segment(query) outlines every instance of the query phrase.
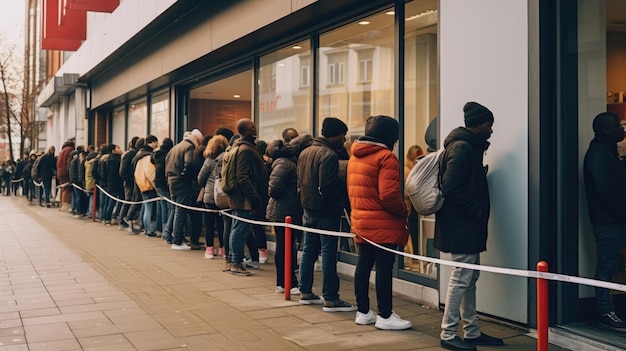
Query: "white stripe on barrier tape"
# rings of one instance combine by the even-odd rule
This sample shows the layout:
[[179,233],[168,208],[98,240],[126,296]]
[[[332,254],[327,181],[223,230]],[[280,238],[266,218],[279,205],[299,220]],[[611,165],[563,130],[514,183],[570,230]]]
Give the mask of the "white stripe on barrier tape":
[[16,183],[23,182],[24,178],[19,178],[21,179],[13,179],[12,178],[11,183]]
[[34,180],[33,179],[33,184],[38,187],[43,187],[43,181],[39,182],[39,183]]
[[58,187],[56,188],[61,188],[73,185],[69,182],[64,183],[56,186]]
[[121,199],[118,198],[112,195],[103,189],[98,185],[95,186],[103,193],[107,196],[115,200],[116,201],[124,204],[137,205],[145,203],[158,201],[162,199],[162,197],[157,197],[137,202],[129,201]]

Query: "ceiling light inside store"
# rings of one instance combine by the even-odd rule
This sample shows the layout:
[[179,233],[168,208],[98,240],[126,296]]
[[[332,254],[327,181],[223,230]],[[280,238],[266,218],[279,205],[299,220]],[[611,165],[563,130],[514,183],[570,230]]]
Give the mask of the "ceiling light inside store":
[[368,21],[361,21],[359,22],[358,23],[358,24],[363,25],[368,25],[371,23]]
[[232,96],[234,97],[232,98],[238,98],[242,97],[238,94],[236,94]]
[[395,15],[395,11],[389,11],[384,14],[388,15]]
[[298,45],[295,45],[291,48],[296,49],[301,49],[302,47]]

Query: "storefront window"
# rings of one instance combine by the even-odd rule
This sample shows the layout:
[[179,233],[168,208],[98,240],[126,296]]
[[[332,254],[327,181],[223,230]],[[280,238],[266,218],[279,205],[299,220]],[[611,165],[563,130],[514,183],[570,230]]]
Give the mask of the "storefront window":
[[169,116],[169,104],[168,93],[163,93],[153,97],[151,103],[150,130],[150,134],[155,135],[161,142],[165,137],[170,137],[169,128],[170,121]]
[[[126,121],[125,114],[125,110],[122,106],[122,108],[117,109],[113,112],[112,121],[112,135],[111,139],[113,144],[119,145],[122,149],[126,149],[125,134],[125,129]],[[95,146],[99,148],[99,145]]]
[[321,122],[325,117],[332,116],[343,120],[348,126],[348,140],[352,140],[363,134],[365,121],[371,115],[394,115],[394,17],[392,11],[387,10],[321,35],[318,60],[319,80],[317,126],[321,129]]
[[[439,102],[437,68],[438,63],[437,50],[438,15],[437,8],[437,1],[415,1],[407,3],[405,9],[405,36],[404,41],[405,49],[404,66],[405,70],[404,81],[405,114],[404,123],[404,149],[400,153],[404,158],[405,168],[404,173],[406,178],[417,156],[431,152],[441,147],[438,139],[437,116],[439,112]],[[422,256],[437,257],[433,244],[434,232],[434,216],[420,216],[413,208],[409,220],[410,239],[405,251]],[[404,269],[437,278],[437,266],[427,262],[405,258],[404,263]],[[409,200],[407,205],[412,207]]]
[[303,41],[261,57],[258,75],[258,83],[259,139],[269,142],[278,139],[282,139],[282,131],[287,128],[295,128],[300,134],[311,133],[310,127],[311,99],[310,83],[311,79],[310,58],[310,45],[309,41]]
[[144,139],[147,135],[147,104],[145,100],[132,103],[129,107],[128,126],[128,136],[130,140],[133,136],[137,136]]

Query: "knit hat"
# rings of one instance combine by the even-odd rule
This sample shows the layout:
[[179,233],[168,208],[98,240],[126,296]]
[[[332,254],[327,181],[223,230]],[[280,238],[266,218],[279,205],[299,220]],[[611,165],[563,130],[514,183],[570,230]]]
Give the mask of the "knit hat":
[[193,129],[191,132],[192,136],[194,136],[198,142],[198,143],[203,139],[203,135],[201,131],[197,129]]
[[474,102],[467,102],[463,108],[465,125],[467,127],[474,127],[486,122],[494,120],[494,117],[492,112],[481,104]]
[[346,133],[348,130],[347,125],[342,121],[337,118],[333,117],[328,117],[323,120],[322,127],[322,135],[325,137],[332,137],[340,135]]
[[365,136],[372,138],[383,143],[392,150],[395,143],[398,139],[399,131],[399,124],[394,118],[382,115],[369,117],[366,121],[365,128]]

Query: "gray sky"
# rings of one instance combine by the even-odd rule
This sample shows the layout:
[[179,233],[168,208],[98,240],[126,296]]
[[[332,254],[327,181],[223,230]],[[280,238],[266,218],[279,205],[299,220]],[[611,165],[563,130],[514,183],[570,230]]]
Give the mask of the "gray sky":
[[0,31],[3,37],[9,42],[19,45],[23,45],[23,41],[25,10],[25,0],[0,0],[2,8],[0,12]]

